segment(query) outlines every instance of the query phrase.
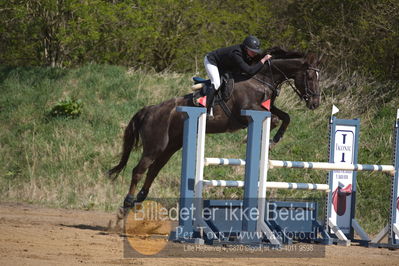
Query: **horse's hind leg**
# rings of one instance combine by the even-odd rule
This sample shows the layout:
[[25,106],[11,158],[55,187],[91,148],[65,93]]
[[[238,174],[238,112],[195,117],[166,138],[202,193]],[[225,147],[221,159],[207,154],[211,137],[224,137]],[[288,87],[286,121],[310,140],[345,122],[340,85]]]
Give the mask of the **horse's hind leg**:
[[181,143],[173,143],[172,145],[168,146],[164,152],[159,156],[149,168],[144,184],[137,196],[137,202],[141,202],[145,200],[148,194],[150,188],[154,180],[160,171],[170,159],[176,151],[180,149],[181,147]]
[[140,160],[136,167],[133,169],[132,174],[132,178],[130,187],[129,192],[125,198],[123,206],[124,209],[126,209],[134,207],[134,196],[138,181],[139,182],[140,181],[147,170],[153,163],[156,160],[152,157],[154,156],[149,156],[143,155]]

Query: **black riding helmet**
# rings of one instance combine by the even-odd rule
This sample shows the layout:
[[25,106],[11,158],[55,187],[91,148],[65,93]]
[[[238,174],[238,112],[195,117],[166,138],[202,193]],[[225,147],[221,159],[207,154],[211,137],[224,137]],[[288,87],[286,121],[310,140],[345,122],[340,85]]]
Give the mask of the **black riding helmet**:
[[259,39],[254,36],[250,35],[251,36],[246,37],[244,41],[243,42],[243,46],[248,49],[258,54],[259,54],[263,51],[260,48],[260,43]]

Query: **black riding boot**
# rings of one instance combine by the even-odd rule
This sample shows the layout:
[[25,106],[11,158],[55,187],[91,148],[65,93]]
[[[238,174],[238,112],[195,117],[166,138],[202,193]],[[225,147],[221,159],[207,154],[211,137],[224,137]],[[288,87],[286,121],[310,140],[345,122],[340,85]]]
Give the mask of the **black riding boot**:
[[207,92],[207,97],[206,101],[207,109],[207,113],[208,117],[213,118],[213,108],[215,99],[215,95],[217,91],[215,89],[214,85],[212,84],[210,85],[209,86]]

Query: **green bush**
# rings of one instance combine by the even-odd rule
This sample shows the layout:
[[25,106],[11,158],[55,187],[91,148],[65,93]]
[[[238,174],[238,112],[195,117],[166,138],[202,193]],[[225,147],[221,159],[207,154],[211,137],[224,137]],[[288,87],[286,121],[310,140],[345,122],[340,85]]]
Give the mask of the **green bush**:
[[50,112],[50,116],[55,117],[60,117],[75,118],[80,116],[81,114],[83,105],[81,100],[72,99],[70,98],[65,98],[67,99],[60,100],[54,105]]

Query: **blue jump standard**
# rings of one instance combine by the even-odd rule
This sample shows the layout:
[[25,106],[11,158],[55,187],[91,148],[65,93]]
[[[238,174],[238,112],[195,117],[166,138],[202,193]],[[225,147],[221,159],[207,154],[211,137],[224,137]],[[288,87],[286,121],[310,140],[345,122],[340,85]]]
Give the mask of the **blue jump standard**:
[[[243,110],[240,115],[246,116],[250,118],[248,129],[248,134],[246,156],[245,176],[244,197],[243,202],[244,216],[249,217],[251,210],[258,210],[258,184],[260,168],[261,147],[260,143],[262,142],[262,128],[263,122],[267,117],[271,117],[271,113],[258,111]],[[242,224],[242,232],[257,232],[257,227],[256,229],[257,221],[254,219],[243,219]],[[243,240],[241,241],[246,242],[251,241],[251,239]],[[256,240],[260,242],[261,238]]]
[[[177,107],[177,111],[185,113],[186,117],[184,124],[183,151],[182,160],[182,174],[180,190],[180,216],[181,219],[181,209],[190,210],[190,216],[179,220],[179,226],[169,239],[182,242],[202,242],[198,240],[199,231],[193,226],[194,190],[194,185],[196,165],[196,156],[198,124],[199,117],[206,112],[206,108],[188,107],[183,107]],[[257,198],[259,173],[260,168],[259,164],[261,152],[259,143],[261,143],[262,131],[262,123],[266,118],[272,115],[268,112],[245,110],[241,114],[249,117],[248,135],[246,156],[245,183],[243,204],[244,217],[250,217],[250,210],[257,210],[258,200]],[[241,228],[243,232],[248,232],[253,236],[257,235],[256,220],[252,219],[243,219]],[[245,239],[245,236],[240,243],[260,243],[263,237],[256,237],[256,239]]]
[[[394,126],[394,134],[395,138],[394,155],[393,163],[395,168],[395,174],[391,181],[391,190],[390,209],[389,220],[386,228],[387,230],[384,234],[385,228],[381,231],[378,235],[382,234],[382,236],[386,235],[388,236],[388,243],[374,242],[369,243],[369,247],[385,247],[391,249],[399,249],[399,233],[398,235],[395,233],[394,226],[399,224],[399,219],[398,215],[399,209],[399,119],[396,119]],[[381,241],[382,237],[381,238],[376,241]]]
[[186,117],[184,124],[182,162],[180,192],[179,228],[176,233],[180,234],[175,237],[182,241],[189,242],[195,242],[194,234],[193,221],[194,195],[194,190],[196,162],[195,158],[197,147],[198,120],[201,114],[206,112],[206,108],[181,107],[177,107],[177,111],[185,113]]
[[[338,142],[336,138],[337,138],[339,132],[341,132],[336,128],[343,127],[348,127],[352,129],[347,133],[353,134],[352,147],[352,155],[350,159],[349,163],[356,165],[358,161],[359,136],[360,130],[360,119],[337,119],[336,117],[332,117],[330,121],[329,140],[329,162],[334,163],[336,152],[335,146]],[[350,229],[342,233],[351,241],[356,241],[352,223],[355,218],[356,195],[357,173],[352,171],[350,174],[351,178],[352,190],[352,195],[350,196],[350,200],[348,208],[350,213],[346,219],[338,219],[335,221],[339,227],[344,226]],[[327,175],[327,182],[330,186],[330,191],[327,195],[327,199],[326,200],[327,204],[326,217],[325,219],[326,223],[326,229],[329,230],[327,220],[332,217],[333,209],[333,194],[335,189],[334,184],[334,171],[330,171]],[[334,242],[338,242],[338,238],[333,232],[329,232],[330,236]],[[340,160],[341,163],[344,160]]]

